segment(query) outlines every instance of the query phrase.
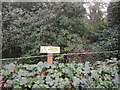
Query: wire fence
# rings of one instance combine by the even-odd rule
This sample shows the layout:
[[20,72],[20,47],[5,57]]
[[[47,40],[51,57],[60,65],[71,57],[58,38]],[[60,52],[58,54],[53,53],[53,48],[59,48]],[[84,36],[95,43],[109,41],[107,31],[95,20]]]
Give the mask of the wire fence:
[[[58,56],[63,55],[64,56],[77,55],[89,55],[96,54],[107,53],[105,54],[110,53],[116,53],[120,51],[120,50],[116,50],[114,51],[110,51],[96,52],[90,52],[76,53],[70,53],[56,54],[52,55],[54,56]],[[24,59],[37,58],[44,57],[48,57],[48,55],[41,55],[39,56],[32,56],[26,57],[12,58],[6,58],[0,59],[0,60],[4,61],[5,60],[20,60]]]

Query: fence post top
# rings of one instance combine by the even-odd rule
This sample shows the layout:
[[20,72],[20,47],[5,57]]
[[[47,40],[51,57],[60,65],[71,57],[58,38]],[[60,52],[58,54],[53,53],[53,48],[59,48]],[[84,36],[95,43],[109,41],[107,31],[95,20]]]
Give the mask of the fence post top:
[[49,45],[47,46],[49,47],[53,47],[55,46]]

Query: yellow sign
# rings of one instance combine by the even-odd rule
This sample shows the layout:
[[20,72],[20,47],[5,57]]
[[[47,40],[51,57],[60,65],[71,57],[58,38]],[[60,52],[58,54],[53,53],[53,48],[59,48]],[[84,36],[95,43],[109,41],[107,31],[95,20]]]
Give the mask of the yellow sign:
[[53,47],[49,46],[41,46],[40,53],[60,53],[60,47],[52,46]]
[[51,48],[50,46],[50,49],[47,49],[52,52],[57,52],[59,50],[56,48]]
[[43,48],[42,51],[43,53],[47,53],[47,52],[46,48]]

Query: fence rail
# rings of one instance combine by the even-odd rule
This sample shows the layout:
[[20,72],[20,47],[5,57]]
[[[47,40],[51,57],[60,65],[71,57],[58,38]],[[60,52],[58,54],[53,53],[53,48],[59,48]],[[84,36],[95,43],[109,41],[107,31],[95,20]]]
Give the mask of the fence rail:
[[[66,53],[60,54],[56,54],[53,56],[65,55],[63,56],[72,55],[81,55],[79,54],[83,55],[86,54],[90,55],[91,54],[95,54],[108,53],[115,53],[120,51],[120,50],[116,50],[114,51],[110,51],[96,52],[90,52],[76,53]],[[47,57],[49,55],[42,55],[38,56],[32,56],[26,57],[12,58],[6,58],[0,59],[1,60],[18,60],[27,59],[34,58]]]

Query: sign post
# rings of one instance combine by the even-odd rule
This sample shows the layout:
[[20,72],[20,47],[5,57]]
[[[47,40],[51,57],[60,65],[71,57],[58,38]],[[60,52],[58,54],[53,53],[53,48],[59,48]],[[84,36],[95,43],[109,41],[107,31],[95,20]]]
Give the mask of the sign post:
[[53,62],[53,53],[48,53],[48,55],[47,60],[48,64],[52,64]]
[[52,46],[41,46],[40,51],[40,53],[48,53],[47,60],[48,64],[52,64],[53,62],[53,53],[60,53],[60,47]]

